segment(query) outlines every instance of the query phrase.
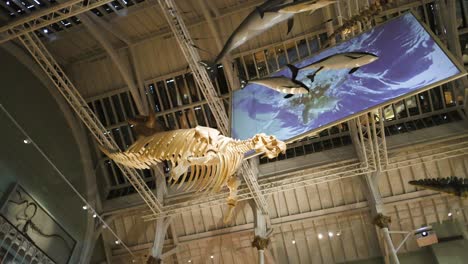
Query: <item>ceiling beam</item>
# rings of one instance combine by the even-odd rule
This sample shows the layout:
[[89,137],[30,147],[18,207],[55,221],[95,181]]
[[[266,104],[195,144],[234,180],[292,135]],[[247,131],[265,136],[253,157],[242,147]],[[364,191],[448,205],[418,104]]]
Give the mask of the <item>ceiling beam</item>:
[[139,90],[136,86],[134,81],[130,74],[130,69],[124,64],[114,48],[110,42],[102,33],[99,29],[99,25],[95,24],[91,18],[89,14],[79,14],[78,17],[86,27],[92,36],[97,40],[107,53],[121,75],[125,83],[128,87],[137,107],[139,114],[143,115],[148,113],[147,106],[144,105]]

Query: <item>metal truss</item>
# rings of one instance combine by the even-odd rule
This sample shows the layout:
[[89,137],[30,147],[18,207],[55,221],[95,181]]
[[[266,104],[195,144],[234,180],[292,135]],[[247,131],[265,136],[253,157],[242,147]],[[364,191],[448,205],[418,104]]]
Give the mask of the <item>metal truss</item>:
[[[269,195],[274,193],[287,191],[301,187],[308,186],[360,175],[370,172],[367,168],[363,167],[361,162],[355,159],[351,159],[333,163],[279,175],[261,178],[258,182],[264,196]],[[202,195],[202,197],[194,199],[190,199],[187,201],[170,204],[164,206],[164,212],[156,216],[148,212],[144,212],[143,220],[150,221],[170,215],[174,215],[190,211],[217,206],[221,206],[225,204],[225,199],[228,195],[228,192],[211,195]],[[252,194],[246,184],[242,184],[239,188],[238,197],[239,201],[250,199],[252,198]]]
[[[65,73],[47,50],[36,34],[32,33],[25,33],[18,38],[45,72],[59,91],[64,97],[75,112],[89,130],[96,140],[98,144],[109,149],[115,150],[119,150],[117,143],[88,106],[88,105],[68,78]],[[161,205],[155,196],[135,169],[118,165],[124,175],[149,207],[152,213],[156,214],[161,212]]]
[[[173,0],[158,0],[160,6],[180,47],[183,54],[186,59],[196,81],[200,89],[207,100],[208,105],[216,121],[219,130],[225,135],[229,135],[229,120],[222,100],[217,93],[212,81],[205,68],[201,64],[200,66],[201,59],[192,39],[180,14]],[[257,182],[256,175],[253,171],[251,165],[247,162],[243,162],[241,168],[241,172],[254,200],[259,208],[264,214],[268,214],[268,208],[267,203],[260,190],[260,188]]]
[[110,2],[113,0],[72,0],[64,3],[58,4],[44,10],[36,12],[26,17],[17,20],[7,25],[0,28],[0,44],[18,37],[24,34],[29,33],[68,18],[90,10]]

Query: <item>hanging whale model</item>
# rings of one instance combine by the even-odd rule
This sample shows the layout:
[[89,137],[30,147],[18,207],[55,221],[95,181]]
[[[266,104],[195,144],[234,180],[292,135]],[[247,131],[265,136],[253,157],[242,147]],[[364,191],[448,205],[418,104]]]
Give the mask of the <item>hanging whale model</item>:
[[309,88],[301,82],[282,76],[277,76],[275,77],[269,77],[251,80],[247,82],[248,81],[242,81],[243,87],[248,83],[252,83],[264,86],[273,90],[283,93],[288,94],[283,98],[289,98],[296,94],[304,94],[309,93]]
[[329,56],[322,59],[309,65],[305,66],[301,68],[298,68],[293,65],[287,64],[293,74],[293,76],[297,76],[298,72],[306,70],[312,70],[317,69],[314,73],[306,76],[313,82],[316,76],[321,70],[334,69],[332,70],[346,69],[350,69],[349,74],[356,72],[360,67],[371,63],[378,59],[378,56],[370,53],[362,52],[350,52],[346,53],[340,53]]
[[275,8],[271,8],[267,11],[270,12],[287,13],[291,13],[295,14],[303,12],[308,12],[309,10],[309,15],[316,11],[317,10],[337,2],[336,0],[309,1],[305,0],[301,0],[297,1],[294,1],[291,3],[284,4],[279,6]]
[[293,26],[293,16],[298,13],[308,11],[312,12],[320,8],[328,5],[334,3],[334,1],[324,0],[268,0],[261,5],[256,7],[241,23],[230,36],[218,56],[211,62],[199,62],[208,69],[207,70],[216,75],[215,71],[217,70],[216,63],[219,63],[228,53],[242,45],[251,39],[266,31],[275,25],[284,21],[288,21],[288,29],[287,33],[289,34]]

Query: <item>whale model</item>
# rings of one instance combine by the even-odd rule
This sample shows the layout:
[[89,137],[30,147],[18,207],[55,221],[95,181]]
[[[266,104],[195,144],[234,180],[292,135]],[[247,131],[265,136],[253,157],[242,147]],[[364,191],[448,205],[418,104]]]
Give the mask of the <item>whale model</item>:
[[307,11],[314,11],[317,9],[332,3],[334,1],[322,0],[268,0],[261,5],[256,7],[241,23],[230,36],[220,52],[215,59],[211,62],[202,61],[201,64],[215,75],[215,71],[217,70],[216,63],[219,63],[228,53],[242,45],[251,39],[266,31],[275,25],[284,21],[288,21],[288,35],[291,30],[294,22],[293,17],[295,14]]
[[309,88],[302,83],[298,81],[282,76],[277,76],[273,77],[268,77],[256,79],[248,81],[242,81],[243,87],[249,83],[252,83],[264,86],[270,89],[286,94],[283,98],[289,98],[296,94],[305,94],[309,92]]
[[333,4],[337,2],[336,0],[319,0],[315,1],[299,0],[300,1],[295,1],[272,8],[268,9],[267,12],[289,13],[298,14],[296,13],[309,12],[310,15],[311,14],[317,10],[325,7],[329,5]]
[[324,58],[309,65],[307,65],[301,68],[297,68],[296,66],[288,64],[288,66],[293,74],[293,76],[297,76],[298,72],[300,71],[315,70],[313,74],[307,75],[308,78],[313,82],[316,76],[320,71],[325,70],[331,69],[335,70],[344,69],[350,69],[349,74],[356,72],[359,68],[363,66],[371,63],[378,59],[378,56],[371,53],[363,52],[350,52],[348,53],[340,53],[329,56]]

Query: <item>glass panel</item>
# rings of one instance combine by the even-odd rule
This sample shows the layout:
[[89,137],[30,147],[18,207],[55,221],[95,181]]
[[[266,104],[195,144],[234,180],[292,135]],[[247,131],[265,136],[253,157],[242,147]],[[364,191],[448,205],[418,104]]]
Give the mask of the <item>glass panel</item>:
[[278,62],[280,68],[284,66],[288,63],[287,60],[286,55],[284,49],[282,45],[280,45],[276,47],[275,50]]
[[169,128],[171,130],[177,129],[177,125],[176,125],[174,117],[172,113],[167,115],[166,114],[166,118],[168,122]]
[[288,42],[290,43],[285,43],[285,46],[287,51],[287,55],[289,59],[289,63],[292,63],[297,61],[298,59],[298,55],[296,47],[295,42]]
[[309,54],[308,50],[307,43],[306,39],[301,39],[298,43],[297,41],[297,46],[299,51],[299,55],[301,59],[307,57]]
[[259,77],[261,77],[265,76],[269,74],[268,69],[266,64],[265,55],[263,51],[259,51],[261,52],[256,52],[254,55],[257,66],[257,69],[259,73]]
[[218,72],[217,81],[219,89],[219,91],[222,93],[220,94],[225,94],[229,93],[229,87],[225,74],[224,69],[222,65],[218,65]]
[[106,162],[105,160],[105,167],[107,174],[107,176],[111,186],[115,186],[117,183],[115,179],[113,169],[112,171],[112,166],[111,161],[107,160]]
[[181,101],[179,97],[175,86],[175,82],[174,79],[170,79],[166,80],[167,89],[169,93],[171,102],[172,103],[172,107],[176,107],[181,105]]
[[241,59],[242,58],[236,58],[235,60],[235,64],[238,70],[239,78],[245,80],[249,79],[248,78],[246,73],[245,68]]
[[429,95],[428,91],[425,91],[425,92],[418,94],[418,98],[422,113],[426,113],[431,111],[431,109],[429,99]]
[[185,105],[190,103],[190,96],[189,91],[187,87],[184,79],[183,76],[178,76],[174,79],[176,80],[176,85],[178,89],[180,97],[182,98],[182,103]]
[[112,134],[114,139],[121,149],[125,149],[125,146],[124,146],[122,138],[119,132],[120,129],[116,128],[114,129],[112,129]]
[[433,106],[434,110],[438,110],[443,109],[443,103],[442,98],[440,92],[440,87],[435,87],[437,88],[434,88],[429,91],[431,96]]
[[211,127],[216,128],[217,126],[217,125],[211,112],[210,108],[206,104],[201,107],[205,110],[205,111],[207,119],[208,119],[209,125]]
[[204,119],[203,111],[201,106],[197,106],[199,107],[195,107],[194,110],[198,123],[198,124],[202,126],[206,126],[205,117]]
[[160,110],[166,110],[170,109],[170,105],[167,93],[166,92],[165,86],[163,81],[159,81],[157,84],[157,89],[159,93],[162,103],[163,108]]
[[274,48],[270,48],[270,49],[265,50],[266,61],[268,64],[268,68],[270,72],[270,73],[274,72],[278,70],[278,64],[277,62]]
[[110,99],[108,98],[103,98],[104,107],[105,113],[106,113],[109,120],[110,124],[115,124],[116,122],[116,120],[110,104]]
[[193,75],[190,73],[188,74],[186,74],[185,77],[192,101],[192,102],[196,102],[200,101],[197,91],[198,89],[195,83]]
[[119,122],[124,122],[125,120],[125,118],[122,106],[119,99],[118,95],[114,95],[110,98],[112,98],[112,100],[117,116]]
[[394,104],[394,108],[396,112],[396,115],[397,119],[406,118],[408,116],[406,110],[405,106],[404,101],[400,101]]
[[128,118],[129,117],[134,117],[135,114],[130,104],[129,94],[127,93],[123,93],[120,95],[122,100],[123,106],[126,112]]
[[96,100],[98,101],[94,101],[95,108],[95,112],[97,115],[102,124],[106,126],[109,125],[105,117],[103,108],[100,100]]
[[186,114],[188,122],[189,127],[193,127],[192,128],[196,126],[197,124],[196,118],[193,110],[191,109],[187,109],[186,112]]
[[445,104],[447,107],[454,106],[456,105],[454,98],[453,92],[449,85],[443,85],[443,90],[444,94]]
[[133,143],[132,138],[130,134],[130,127],[128,126],[124,126],[120,128],[123,136],[124,142],[126,146],[125,145],[125,149]]
[[318,38],[316,36],[312,36],[312,37],[308,39],[308,42],[311,53],[314,53],[318,51],[319,49],[319,45]]
[[412,97],[405,99],[406,105],[410,114],[410,116],[418,115],[419,114],[419,110],[418,108],[416,96],[412,96]]
[[248,74],[247,78],[249,79],[253,79],[258,77],[257,74],[256,67],[254,62],[254,58],[253,55],[248,55],[243,57],[245,65],[247,69],[247,74]]
[[179,111],[176,114],[179,126],[179,128],[184,129],[190,128],[189,123],[188,125],[187,118],[185,112]]

